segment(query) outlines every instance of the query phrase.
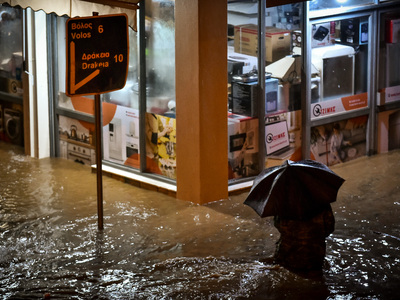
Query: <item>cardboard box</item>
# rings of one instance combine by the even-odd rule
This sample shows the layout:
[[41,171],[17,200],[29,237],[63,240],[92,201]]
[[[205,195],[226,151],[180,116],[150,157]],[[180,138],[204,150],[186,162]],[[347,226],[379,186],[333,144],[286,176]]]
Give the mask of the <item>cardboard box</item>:
[[[290,54],[291,44],[291,36],[290,31],[279,29],[272,27],[266,27],[265,41],[266,45],[266,62],[273,62],[282,58]],[[257,26],[253,24],[247,24],[235,26],[234,39],[234,48],[235,52],[249,55],[253,56],[257,56],[258,50],[258,38],[257,40],[258,33]]]
[[259,173],[257,161],[259,148],[258,137],[258,119],[235,114],[228,114],[228,150],[229,172],[229,179],[253,176],[255,176]]

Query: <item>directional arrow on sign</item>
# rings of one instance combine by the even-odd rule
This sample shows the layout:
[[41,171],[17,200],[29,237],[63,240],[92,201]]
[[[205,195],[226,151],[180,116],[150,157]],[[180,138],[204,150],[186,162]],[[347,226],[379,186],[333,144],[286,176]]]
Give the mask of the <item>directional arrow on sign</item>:
[[75,84],[75,43],[71,40],[70,47],[70,57],[71,67],[71,71],[70,88],[71,94],[75,94],[76,90],[83,86],[84,85],[95,77],[100,73],[100,70],[98,69],[82,80],[77,84]]

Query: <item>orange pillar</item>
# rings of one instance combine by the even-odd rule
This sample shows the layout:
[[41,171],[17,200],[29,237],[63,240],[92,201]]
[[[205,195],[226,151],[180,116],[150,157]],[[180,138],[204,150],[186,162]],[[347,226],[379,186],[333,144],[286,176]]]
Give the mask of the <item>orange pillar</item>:
[[228,194],[227,115],[227,1],[203,0],[176,0],[175,5],[176,71],[177,154],[177,198],[201,204],[227,198]]

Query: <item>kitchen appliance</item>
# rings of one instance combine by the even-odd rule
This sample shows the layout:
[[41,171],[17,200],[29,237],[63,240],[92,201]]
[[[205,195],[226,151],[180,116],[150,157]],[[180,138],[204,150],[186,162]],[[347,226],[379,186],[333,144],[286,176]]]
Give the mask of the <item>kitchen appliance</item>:
[[[257,94],[257,84],[258,82],[257,73],[251,72],[251,73],[234,76],[234,80],[232,83],[232,113],[241,115],[254,117],[258,115]],[[278,90],[279,80],[275,78],[271,78],[271,73],[266,73],[265,90],[265,110],[267,114],[278,110],[279,103]]]
[[92,161],[92,156],[91,149],[77,145],[73,143],[68,143],[67,148],[67,159],[72,160],[79,163],[87,165],[91,165]]
[[129,124],[129,134],[126,135],[129,137],[139,138],[138,137],[138,136],[136,132],[136,128],[137,124],[134,121],[130,121]]
[[4,111],[4,128],[6,136],[10,141],[11,143],[23,146],[23,123],[22,112],[16,110],[5,108]]
[[139,151],[138,146],[138,145],[139,144],[128,141],[126,143],[126,157],[128,158],[132,156],[133,155],[138,154]]
[[117,118],[114,118],[109,124],[109,136],[108,140],[109,146],[109,157],[120,161],[123,161],[122,147],[122,132],[121,119]]
[[312,49],[312,63],[319,73],[317,74],[321,78],[320,85],[320,101],[330,100],[352,95],[354,94],[354,81],[355,51],[353,47],[345,45],[334,44],[334,45]]

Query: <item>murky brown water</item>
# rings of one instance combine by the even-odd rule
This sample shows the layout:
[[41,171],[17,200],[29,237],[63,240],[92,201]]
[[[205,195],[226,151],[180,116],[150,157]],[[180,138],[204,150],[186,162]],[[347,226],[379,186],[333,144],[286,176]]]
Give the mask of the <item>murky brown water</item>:
[[332,169],[347,180],[339,192],[338,201],[332,205],[336,219],[336,231],[328,239],[325,282],[305,279],[271,263],[275,242],[279,236],[270,218],[261,219],[248,207],[242,204],[245,194],[204,206],[198,206],[157,193],[144,190],[104,177],[104,231],[99,232],[97,228],[96,175],[87,167],[61,159],[34,159],[21,155],[21,149],[0,142],[0,294],[3,299],[38,299],[49,293],[53,299],[63,298],[68,299],[397,299],[400,280],[400,151],[360,159]]

